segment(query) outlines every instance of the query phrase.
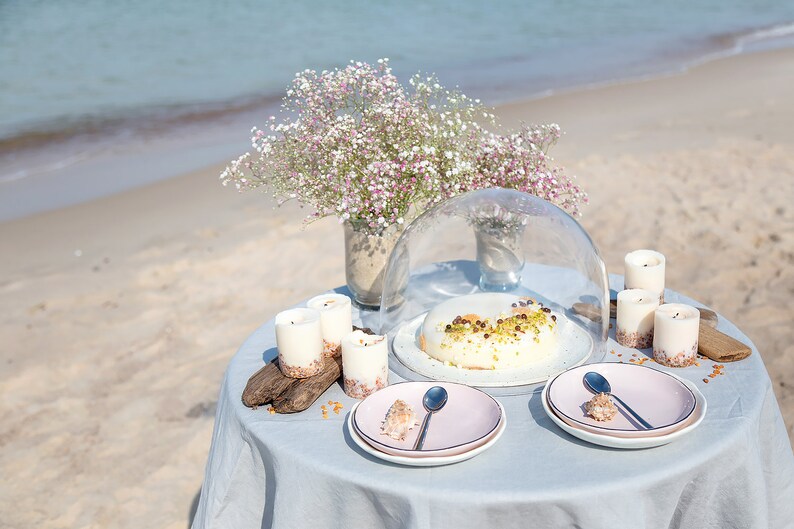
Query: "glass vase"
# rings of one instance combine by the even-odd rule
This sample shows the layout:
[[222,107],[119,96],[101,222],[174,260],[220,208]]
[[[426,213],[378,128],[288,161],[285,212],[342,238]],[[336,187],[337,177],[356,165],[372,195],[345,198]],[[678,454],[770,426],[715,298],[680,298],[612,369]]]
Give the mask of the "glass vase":
[[383,289],[383,279],[387,262],[391,253],[403,229],[399,226],[392,226],[380,234],[373,235],[366,226],[346,220],[343,225],[345,238],[345,248],[346,280],[348,288],[353,296],[354,302],[361,308],[368,310],[379,310]]
[[515,226],[501,226],[484,220],[473,224],[476,241],[476,252],[480,275],[479,283],[481,290],[489,292],[508,292],[517,288],[521,283],[521,275],[524,265],[523,236],[526,226],[522,224]]

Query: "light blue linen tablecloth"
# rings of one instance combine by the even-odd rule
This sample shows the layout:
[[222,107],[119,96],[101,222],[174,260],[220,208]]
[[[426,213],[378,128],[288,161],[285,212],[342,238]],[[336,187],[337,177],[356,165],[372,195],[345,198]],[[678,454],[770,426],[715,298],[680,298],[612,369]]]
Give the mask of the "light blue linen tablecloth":
[[[491,449],[470,460],[454,465],[429,468],[400,467],[369,456],[355,445],[344,427],[345,417],[354,404],[336,383],[309,410],[293,415],[271,415],[263,408],[254,410],[244,407],[240,397],[249,377],[276,353],[272,319],[250,335],[229,364],[220,392],[213,437],[198,508],[193,523],[193,529],[304,528],[507,528],[514,527],[611,529],[624,528],[794,528],[794,458],[767,372],[755,346],[751,358],[725,366],[725,374],[704,385],[701,380],[711,372],[714,362],[703,360],[700,367],[673,370],[676,374],[696,382],[708,401],[708,412],[702,424],[690,434],[670,444],[647,450],[615,450],[587,444],[563,432],[545,415],[540,400],[540,387],[530,395],[500,397],[509,421],[504,435]],[[330,400],[345,404],[341,414],[322,419],[320,406]],[[721,316],[718,329],[750,345],[749,339]],[[668,290],[665,301],[699,304]],[[629,351],[616,344],[612,329],[607,349]],[[612,287],[622,287],[622,276],[611,276]]]

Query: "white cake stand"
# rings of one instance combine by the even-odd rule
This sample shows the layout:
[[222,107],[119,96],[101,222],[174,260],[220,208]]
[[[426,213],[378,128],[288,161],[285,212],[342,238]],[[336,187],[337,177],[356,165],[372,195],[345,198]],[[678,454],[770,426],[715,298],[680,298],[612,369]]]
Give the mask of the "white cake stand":
[[493,394],[521,394],[532,390],[534,384],[540,383],[570,368],[584,363],[592,354],[594,347],[593,339],[588,332],[573,321],[556,312],[558,319],[558,343],[553,353],[545,358],[518,368],[487,370],[466,369],[444,364],[426,354],[419,346],[419,335],[427,312],[405,323],[397,329],[391,342],[391,351],[395,361],[391,362],[390,368],[406,380],[434,380],[460,383],[481,388]]

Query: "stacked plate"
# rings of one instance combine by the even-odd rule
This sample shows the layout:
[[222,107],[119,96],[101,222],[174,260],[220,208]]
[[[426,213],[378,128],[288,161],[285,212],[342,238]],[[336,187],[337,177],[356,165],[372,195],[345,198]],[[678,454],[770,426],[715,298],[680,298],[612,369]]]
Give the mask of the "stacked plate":
[[[373,394],[354,406],[347,420],[349,432],[354,442],[366,452],[378,458],[395,463],[412,466],[437,466],[455,463],[472,458],[493,446],[502,434],[506,425],[506,417],[502,405],[485,393],[469,386],[445,382],[406,382],[389,386]],[[383,434],[381,428],[389,408],[399,399],[411,405],[420,424],[426,413],[421,401],[425,393],[432,386],[442,386],[448,393],[447,405],[433,415],[422,450],[412,450],[421,428],[418,424],[411,429],[404,440],[395,440]]]
[[[706,400],[694,384],[671,374],[643,366],[618,363],[596,363],[573,368],[557,376],[546,385],[542,394],[542,402],[547,415],[561,428],[570,434],[591,443],[614,448],[646,448],[664,445],[687,434],[699,425],[706,413]],[[594,371],[604,376],[610,383],[613,393],[617,395],[653,427],[645,428],[630,415],[620,403],[615,402],[619,414],[609,421],[596,421],[586,413],[584,404],[595,395],[584,386],[583,377],[588,371]]]

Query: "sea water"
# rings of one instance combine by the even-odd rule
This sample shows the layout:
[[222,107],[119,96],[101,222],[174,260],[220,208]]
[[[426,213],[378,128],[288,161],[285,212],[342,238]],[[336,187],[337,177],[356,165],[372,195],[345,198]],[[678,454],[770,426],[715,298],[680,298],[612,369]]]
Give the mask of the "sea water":
[[[163,137],[179,129],[182,141],[200,146],[201,156],[186,157],[195,165],[217,162],[247,148],[247,130],[278,103],[295,72],[307,68],[325,69],[344,65],[350,59],[369,61],[388,56],[396,74],[404,80],[416,71],[435,72],[446,86],[454,86],[490,104],[549,93],[555,90],[667,73],[712,56],[739,51],[746,42],[776,40],[794,35],[794,2],[767,0],[670,0],[663,2],[631,0],[522,0],[486,1],[456,0],[347,1],[203,0],[129,0],[0,0],[0,220],[31,211],[112,192],[189,169]],[[116,172],[100,184],[82,185],[65,168],[92,161],[99,166],[122,145],[139,145],[140,151],[125,149],[132,160],[145,151],[152,157],[151,138],[157,138],[163,155],[147,171]],[[39,193],[38,207],[33,194],[14,195],[25,178],[45,177],[71,192],[52,192],[54,203]],[[227,134],[234,126],[242,132],[234,141]]]

